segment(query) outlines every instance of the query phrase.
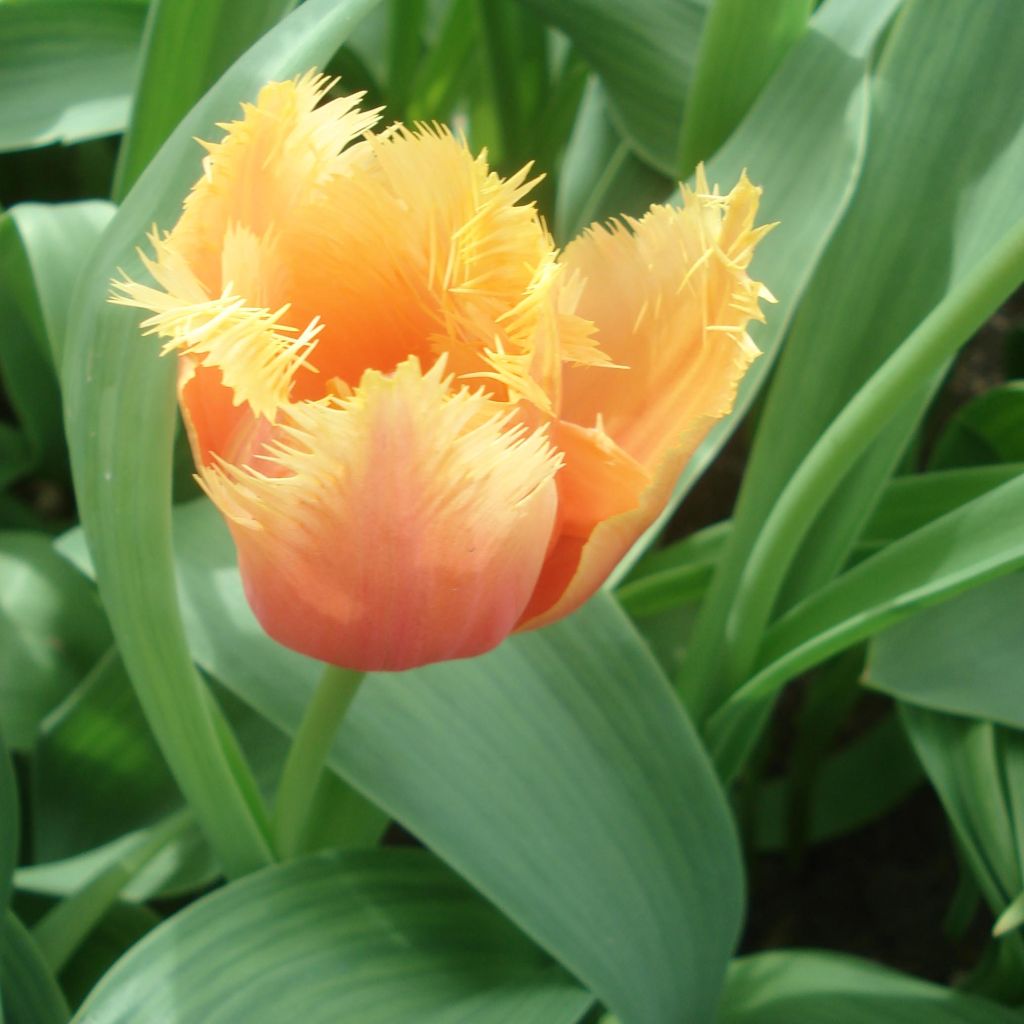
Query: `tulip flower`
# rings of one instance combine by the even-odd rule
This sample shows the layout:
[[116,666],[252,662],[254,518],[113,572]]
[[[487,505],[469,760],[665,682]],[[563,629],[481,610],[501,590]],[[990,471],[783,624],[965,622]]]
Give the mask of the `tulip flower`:
[[178,353],[178,398],[202,485],[228,522],[249,602],[266,631],[283,644],[329,663],[357,670],[394,670],[483,653],[516,631],[550,624],[582,605],[666,504],[676,478],[711,425],[730,410],[738,383],[757,354],[746,330],[768,293],[746,273],[755,244],[767,229],[753,225],[760,192],[744,176],[728,196],[710,191],[702,173],[678,206],[654,206],[642,217],[593,226],[559,253],[532,204],[528,168],[504,180],[445,128],[394,126],[374,134],[379,112],[360,110],[357,96],[322,102],[332,82],[312,74],[267,85],[207,153],[203,170],[173,231],[150,238],[156,254],[145,262],[158,287],[121,280],[116,301],[151,311],[142,327],[166,340],[164,351]]

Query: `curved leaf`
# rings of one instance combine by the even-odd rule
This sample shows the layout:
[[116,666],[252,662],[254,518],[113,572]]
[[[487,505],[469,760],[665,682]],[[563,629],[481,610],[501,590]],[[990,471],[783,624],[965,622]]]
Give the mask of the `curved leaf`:
[[927,982],[866,961],[830,953],[807,951],[762,953],[736,962],[731,970],[718,1024],[925,1024],[1019,1024],[1020,1017],[1015,1011],[975,996]]
[[89,670],[110,640],[107,625],[91,584],[56,554],[47,535],[27,532],[0,532],[0,665],[0,727],[11,746],[25,751],[34,744],[40,721]]
[[20,840],[20,815],[17,786],[13,768],[0,731],[0,912],[6,911],[11,891],[11,881],[18,860]]
[[[153,223],[171,223],[201,164],[194,136],[209,135],[215,123],[234,117],[240,101],[252,98],[266,79],[280,79],[325,62],[375,0],[310,0],[277,26],[236,62],[178,127],[139,180],[107,230],[73,297],[76,316],[64,365],[66,415],[79,506],[96,562],[100,587],[124,659],[149,722],[176,779],[229,873],[246,871],[269,860],[270,851],[252,780],[241,774],[240,762],[224,746],[201,681],[193,669],[180,623],[170,549],[170,466],[174,424],[173,361],[156,359],[153,348],[138,339],[138,317],[105,302],[110,281],[119,266],[142,274],[135,248]],[[137,443],[122,444],[126,431],[131,431]]]
[[900,700],[937,711],[994,721],[1024,730],[1024,632],[1020,616],[1024,605],[1024,573],[1014,573],[979,587],[947,603],[918,614],[878,637],[872,646],[867,684]]
[[4,1024],[66,1024],[69,1012],[61,991],[38,951],[30,935],[15,915],[8,910],[0,923],[0,996],[2,1003]]
[[[374,676],[362,685],[331,752],[332,766],[419,836],[631,1023],[710,1016],[742,914],[743,882],[736,839],[728,808],[702,747],[648,651],[610,598],[600,597],[571,619],[541,632],[516,636],[490,655],[400,674]],[[204,499],[174,509],[183,608],[193,652],[209,672],[285,731],[295,731],[320,673],[320,665],[278,645],[263,633],[246,604],[229,535],[215,509]]]
[[275,1024],[287,1020],[331,1024],[350,1019],[365,1024],[457,1024],[572,1024],[586,1011],[591,999],[457,878],[420,851],[385,850],[368,853],[317,857],[266,870],[206,897],[161,925],[120,960],[82,1005],[73,1024],[237,1024]]
[[695,62],[706,0],[635,0],[629,5],[608,3],[603,0],[523,0],[541,16],[564,31],[602,79],[621,133],[641,157],[667,176],[675,177],[676,152],[689,77]]
[[83,2],[67,0],[56,4],[0,4],[0,153],[58,142],[66,144],[120,132],[127,121],[145,10],[138,5],[115,2]]

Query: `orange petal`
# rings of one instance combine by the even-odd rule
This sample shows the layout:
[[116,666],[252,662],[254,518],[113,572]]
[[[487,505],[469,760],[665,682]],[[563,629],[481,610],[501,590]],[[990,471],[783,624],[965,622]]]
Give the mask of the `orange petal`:
[[568,366],[564,372],[561,414],[566,421],[553,432],[553,442],[564,451],[566,464],[559,480],[561,530],[546,562],[538,587],[519,629],[537,628],[567,615],[595,592],[625,553],[665,507],[677,477],[714,421],[731,409],[738,383],[757,352],[745,330],[751,318],[761,319],[758,298],[771,296],[745,273],[755,245],[767,229],[752,227],[760,192],[744,176],[728,197],[709,194],[702,170],[697,172],[697,193],[684,189],[683,208],[653,207],[642,220],[592,228],[567,248],[561,263],[584,281],[576,312],[596,325],[596,339],[616,367]]
[[261,89],[255,105],[243,104],[243,119],[223,126],[228,134],[218,143],[203,143],[207,151],[203,175],[186,200],[184,212],[171,236],[210,295],[219,293],[229,283],[221,278],[221,247],[228,230],[239,225],[258,236],[285,225],[296,209],[313,201],[326,182],[358,158],[360,136],[376,124],[379,112],[359,110],[360,93],[342,97],[317,106],[333,83],[329,78],[310,72],[295,80],[269,83]]
[[517,627],[517,631],[535,629],[559,620],[579,608],[604,582],[614,567],[665,507],[680,473],[714,421],[709,418],[692,431],[681,444],[666,453],[643,489],[636,496],[633,506],[598,522],[585,537],[566,532],[559,536],[547,559],[533,598]]
[[653,206],[643,219],[592,227],[567,247],[561,262],[585,280],[576,312],[596,325],[596,339],[613,363],[629,369],[567,367],[564,379],[562,418],[590,427],[600,415],[606,432],[641,464],[653,470],[694,423],[707,416],[721,416],[731,409],[737,384],[758,352],[745,331],[750,319],[762,319],[757,299],[771,296],[745,273],[756,243],[767,228],[752,228],[760,191],[744,177],[726,198],[711,193],[699,172],[696,193],[684,188],[684,207]]
[[293,406],[290,426],[276,428],[277,442],[266,449],[267,472],[221,464],[203,474],[204,485],[230,523],[250,604],[267,632],[284,644],[319,659],[361,670],[395,670],[484,652],[499,643],[514,627],[533,591],[551,536],[557,504],[554,478],[559,459],[541,434],[511,427],[483,396],[463,390],[451,394],[441,363],[424,375],[413,358],[389,375],[368,371],[351,397]]
[[[545,561],[536,589],[523,617],[528,622],[545,612],[559,601],[579,571],[588,540],[601,523],[630,514],[638,507],[651,482],[650,474],[599,429],[586,429],[574,424],[556,421],[551,428],[552,443],[561,451],[565,463],[556,478],[559,498],[559,516],[556,539]],[[614,565],[617,555],[599,577],[597,568],[588,570],[593,585],[579,603],[597,588]]]

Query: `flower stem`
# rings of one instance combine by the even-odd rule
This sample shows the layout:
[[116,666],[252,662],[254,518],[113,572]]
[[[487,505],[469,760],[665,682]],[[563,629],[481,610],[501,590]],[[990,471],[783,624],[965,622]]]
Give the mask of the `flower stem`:
[[326,666],[287,755],[277,792],[274,811],[274,836],[279,857],[287,860],[303,851],[303,841],[328,752],[339,727],[366,674],[333,666]]
[[743,683],[756,665],[762,639],[782,584],[808,530],[855,462],[899,410],[942,369],[944,364],[1024,279],[1024,222],[1017,224],[960,285],[956,285],[860,389],[815,444],[776,501],[753,548],[740,580],[726,627],[726,695]]

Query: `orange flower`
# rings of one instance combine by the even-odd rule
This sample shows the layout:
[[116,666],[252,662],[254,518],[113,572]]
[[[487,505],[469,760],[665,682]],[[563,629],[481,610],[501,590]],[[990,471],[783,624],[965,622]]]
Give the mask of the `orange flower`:
[[538,627],[570,613],[595,591],[627,549],[663,508],[678,474],[714,420],[729,412],[738,382],[757,352],[745,330],[766,290],[745,273],[754,247],[766,229],[752,227],[760,191],[743,178],[728,197],[710,193],[701,174],[680,208],[655,206],[642,218],[592,227],[559,254],[526,194],[528,169],[504,180],[442,127],[395,127],[373,135],[378,113],[360,111],[356,96],[320,104],[331,83],[310,73],[295,81],[268,84],[209,153],[175,229],[152,239],[156,258],[145,262],[159,288],[121,280],[116,301],[152,311],[143,326],[179,355],[178,395],[202,484],[229,523],[249,601],[268,634],[296,650],[351,669],[390,670],[483,653],[514,631]]

